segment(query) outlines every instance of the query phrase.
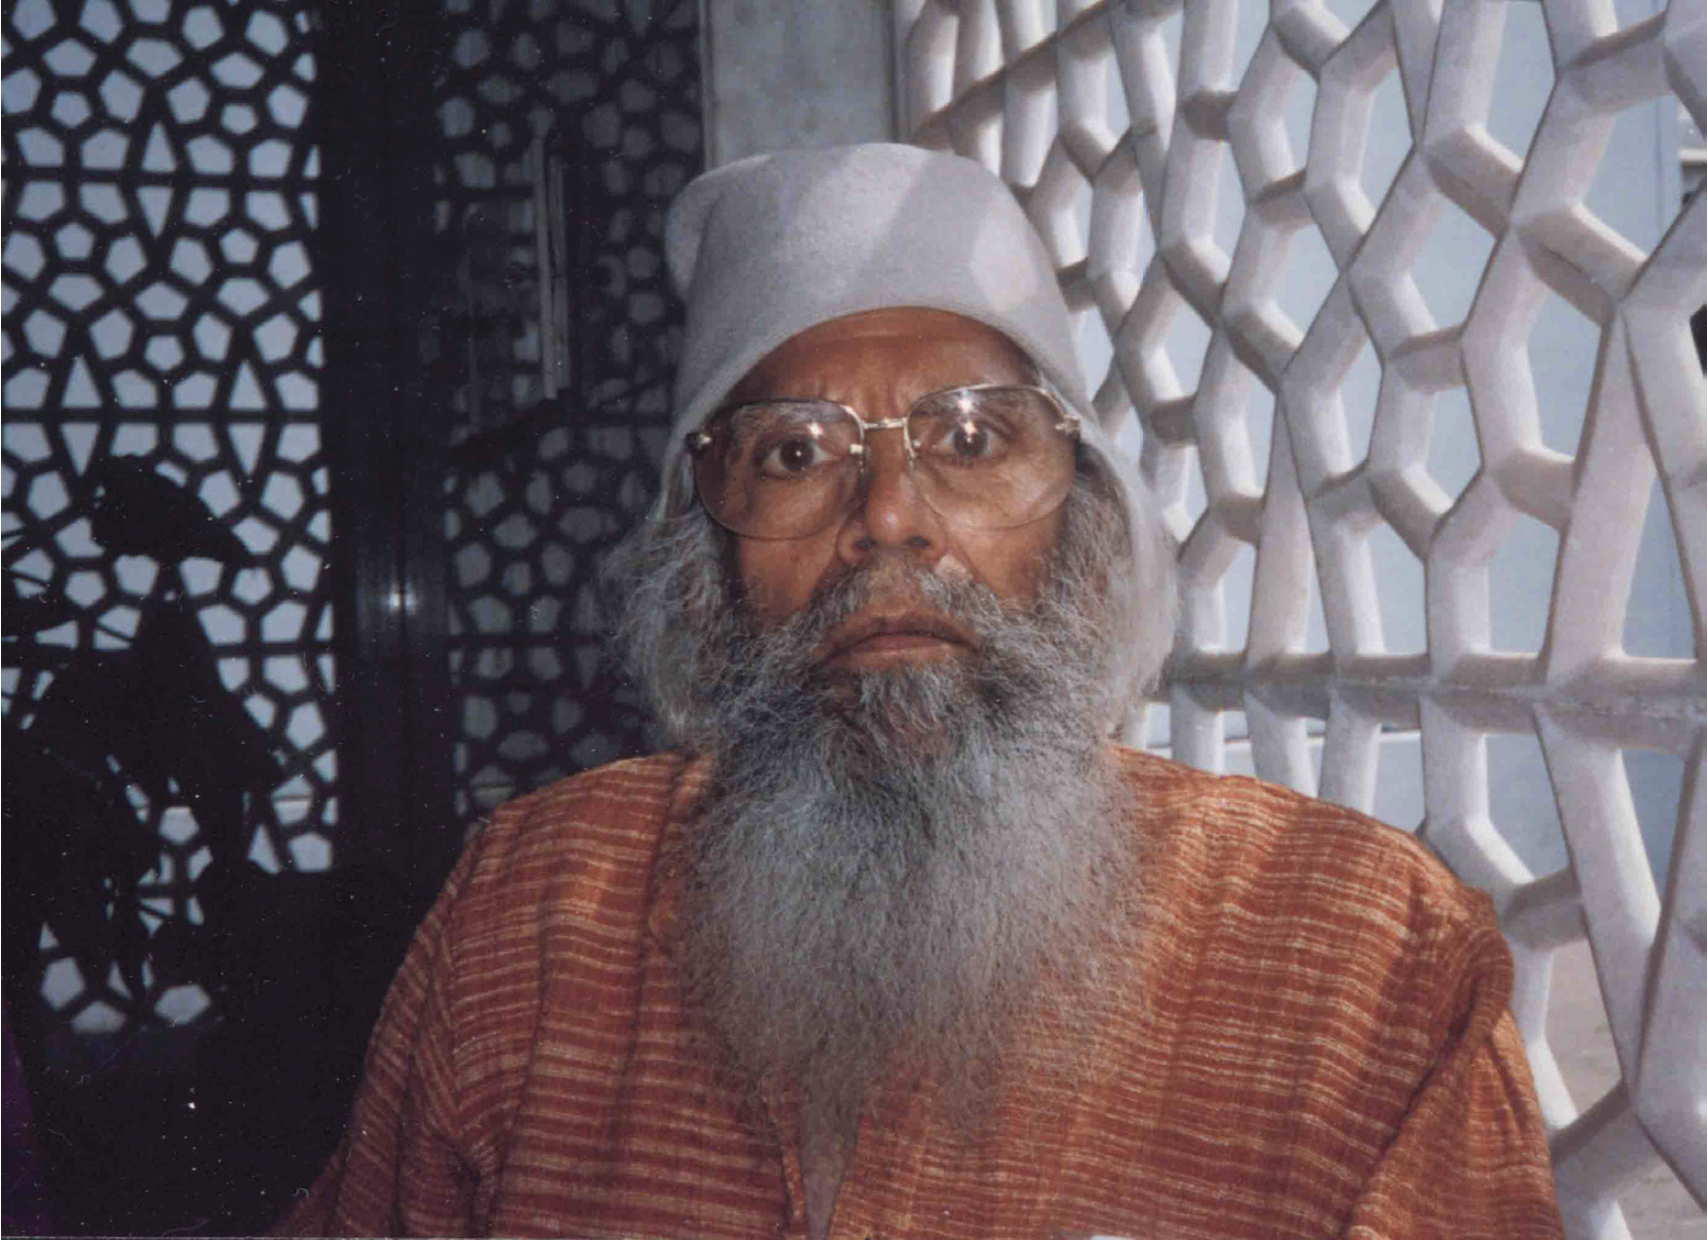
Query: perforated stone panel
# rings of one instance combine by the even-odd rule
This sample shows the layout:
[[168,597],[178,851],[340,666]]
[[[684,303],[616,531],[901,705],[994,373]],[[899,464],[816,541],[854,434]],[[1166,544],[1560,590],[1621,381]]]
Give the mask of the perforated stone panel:
[[[644,746],[639,702],[621,695],[605,658],[595,570],[599,551],[629,526],[653,495],[668,418],[669,387],[680,330],[680,308],[668,296],[662,241],[664,209],[701,164],[697,9],[692,0],[652,3],[641,0],[446,0],[444,21],[451,56],[438,93],[447,155],[437,171],[443,194],[438,207],[448,284],[437,365],[453,396],[455,445],[446,484],[445,532],[451,560],[449,653],[457,716],[454,755],[457,811],[467,819],[506,797]],[[541,378],[536,220],[537,138],[560,155],[567,176],[571,385],[551,396]],[[457,319],[469,279],[483,291],[472,315]]]
[[[329,600],[322,571],[330,529],[318,414],[319,294],[307,246],[316,215],[317,148],[309,136],[313,71],[309,5],[23,0],[7,4],[4,31],[4,543],[21,597],[17,635],[4,646],[7,725],[30,727],[56,680],[106,684],[103,661],[125,657],[150,611],[178,601],[213,649],[221,689],[280,761],[275,777],[241,808],[234,851],[271,871],[326,868],[335,832],[335,756],[325,719],[332,691]],[[115,934],[192,938],[203,917],[196,880],[212,857],[209,834],[184,804],[188,773],[175,770],[169,796],[149,800],[127,772],[136,834],[115,839],[102,822],[82,823],[68,847],[120,849],[141,859],[140,906],[112,910]],[[187,1021],[208,1008],[209,994],[150,950],[140,991],[105,964],[74,961],[51,918],[42,939],[46,994],[62,1023],[81,1032],[113,1032],[142,1021]],[[97,515],[103,464],[117,458],[229,527],[248,563],[222,564],[195,549],[179,563],[163,548],[143,548],[142,521],[102,534]],[[8,770],[7,796],[20,804],[38,765]],[[38,631],[22,621],[31,606],[56,610],[57,622]],[[43,875],[7,874],[11,900]],[[149,537],[162,536],[161,510],[150,507]]]
[[[1704,207],[1696,191],[1657,233],[1622,189],[1635,142],[1652,178],[1656,108],[1679,105],[1703,125],[1704,19],[1701,0],[1637,18],[1591,0],[1335,3],[1148,0],[899,0],[896,35],[906,134],[981,160],[1011,183],[1044,237],[1080,326],[1100,419],[1135,451],[1179,543],[1185,617],[1166,698],[1131,720],[1127,735],[1213,769],[1248,756],[1258,775],[1396,819],[1497,900],[1519,969],[1514,1004],[1551,1132],[1563,1204],[1574,1236],[1623,1236],[1620,1193],[1663,1159],[1701,1205],[1704,1173],[1704,394],[1686,321],[1704,297]],[[1587,934],[1623,1079],[1602,1096],[1572,1096],[1548,1034],[1555,957]],[[1682,582],[1674,604],[1631,593],[1640,580]]]

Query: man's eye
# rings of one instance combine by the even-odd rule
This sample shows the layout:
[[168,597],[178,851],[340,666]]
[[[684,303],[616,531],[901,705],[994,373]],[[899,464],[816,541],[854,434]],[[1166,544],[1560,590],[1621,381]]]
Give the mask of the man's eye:
[[967,458],[981,458],[989,455],[993,448],[993,439],[989,427],[969,419],[964,419],[956,424],[951,436],[951,447],[956,456]]
[[765,476],[785,478],[797,476],[830,460],[830,454],[817,438],[804,434],[790,437],[759,448],[755,454],[759,472]]
[[1005,454],[1008,447],[1008,438],[999,423],[963,414],[937,426],[934,433],[929,433],[915,444],[915,450],[953,464],[972,464],[989,463]]

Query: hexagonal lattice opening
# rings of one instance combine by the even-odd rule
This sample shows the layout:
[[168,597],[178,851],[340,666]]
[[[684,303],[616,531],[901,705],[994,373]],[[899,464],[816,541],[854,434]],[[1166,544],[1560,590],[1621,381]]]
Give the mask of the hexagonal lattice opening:
[[1624,748],[1620,752],[1624,776],[1631,795],[1644,850],[1657,891],[1665,892],[1673,860],[1681,842],[1681,814],[1688,813],[1689,805],[1684,800],[1685,760],[1678,754],[1648,748]]
[[1239,651],[1245,647],[1251,611],[1252,583],[1255,556],[1252,547],[1200,518],[1185,549],[1181,578],[1184,635],[1193,651]]
[[1425,619],[1424,593],[1425,583],[1423,565],[1387,522],[1377,521],[1366,534],[1366,543],[1370,552],[1382,628],[1382,647],[1387,654],[1412,654],[1424,652],[1428,647]]
[[1240,542],[1235,545],[1228,567],[1221,577],[1222,608],[1225,618],[1225,633],[1223,648],[1237,651],[1246,648],[1252,609],[1253,581],[1255,566],[1255,549],[1248,544]]
[[1558,534],[1550,527],[1523,514],[1514,513],[1510,527],[1488,564],[1489,632],[1492,649],[1533,654],[1540,651],[1546,635],[1559,540]]
[[1206,499],[1196,447],[1190,444],[1168,444],[1151,449],[1153,457],[1166,459],[1166,463],[1156,466],[1157,479],[1153,486],[1164,524],[1177,542],[1184,542],[1205,511]]
[[1161,341],[1162,352],[1182,392],[1189,393],[1197,391],[1212,333],[1209,327],[1182,298],[1179,312],[1173,316]]
[[230,211],[230,196],[225,190],[210,188],[199,188],[192,190],[184,206],[184,219],[188,224],[210,228],[220,223]]
[[284,24],[277,14],[263,11],[251,14],[244,33],[248,42],[261,51],[275,55],[282,53],[287,47],[289,36]]
[[1413,259],[1410,270],[1412,279],[1438,327],[1461,323],[1467,316],[1493,250],[1494,238],[1451,200],[1442,200],[1435,220]]
[[1486,122],[1488,133],[1517,158],[1525,158],[1544,111],[1554,80],[1551,46],[1542,9],[1534,4],[1508,2],[1499,6],[1502,28]]
[[[1267,489],[1275,425],[1279,412],[1274,394],[1254,381],[1248,390],[1241,407],[1238,429],[1246,445],[1243,452],[1235,451],[1249,463],[1254,492],[1261,493]],[[1234,470],[1236,487],[1242,482],[1243,464],[1237,464]]]
[[1610,132],[1584,196],[1584,205],[1600,224],[1611,230],[1625,247],[1628,261],[1636,262],[1658,242],[1661,220],[1646,197],[1630,193],[1630,185],[1654,177],[1655,147],[1659,135],[1673,133],[1673,127],[1662,120],[1662,109],[1677,109],[1674,100],[1668,98],[1626,106],[1612,116]]
[[1658,479],[1652,484],[1642,527],[1621,632],[1621,649],[1630,656],[1665,658],[1690,658],[1694,651],[1694,635],[1689,598],[1671,514],[1662,485]]
[[1380,205],[1410,150],[1410,128],[1402,83],[1396,70],[1384,75],[1371,94],[1368,126],[1358,179],[1364,194],[1370,203]]
[[1465,388],[1455,386],[1434,393],[1431,406],[1429,444],[1426,464],[1428,475],[1438,484],[1449,501],[1456,499],[1475,476],[1482,464],[1469,396]]
[[[1269,437],[1274,415],[1273,396],[1237,358],[1223,339],[1208,352],[1191,409],[1191,423],[1197,438],[1207,489],[1219,505],[1260,497],[1262,481],[1268,466]],[[1250,517],[1235,515],[1230,508],[1229,519],[1237,522],[1250,522]],[[1245,528],[1246,537],[1255,537],[1255,525]]]
[[232,52],[216,60],[212,66],[214,75],[221,84],[243,90],[255,86],[264,75],[264,69],[249,55],[242,52]]
[[1600,351],[1602,329],[1551,288],[1545,293],[1527,336],[1526,355],[1537,397],[1538,430],[1542,444],[1561,453],[1577,453]]
[[1368,457],[1381,383],[1381,363],[1369,338],[1360,331],[1361,340],[1356,354],[1340,381],[1339,400],[1344,420],[1347,452],[1343,467],[1353,467]]
[[191,139],[185,146],[192,161],[198,170],[205,173],[219,174],[230,173],[234,166],[232,148],[228,143],[209,134]]
[[[1414,546],[1427,546],[1434,533],[1435,523],[1450,509],[1453,499],[1428,469],[1427,457],[1438,436],[1453,428],[1440,426],[1431,411],[1432,393],[1419,393],[1396,371],[1390,371],[1384,380],[1378,403],[1376,427],[1373,431],[1369,469],[1376,506]],[[1475,451],[1474,434],[1469,444],[1454,442],[1454,449]],[[1469,428],[1468,406],[1465,427]]]
[[1485,737],[1487,760],[1487,805],[1495,830],[1534,876],[1548,875],[1567,866],[1569,858],[1549,774],[1541,746],[1534,732],[1494,733]]
[[1237,247],[1246,212],[1246,206],[1237,165],[1231,145],[1220,141],[1217,145],[1214,177],[1215,203],[1210,238],[1221,253],[1224,262],[1231,258]]
[[[1260,542],[1258,572],[1253,581],[1252,619],[1281,629],[1274,644],[1278,653],[1293,656],[1325,653],[1330,649],[1317,557],[1307,535],[1293,551],[1292,557],[1283,561],[1280,550]],[[1279,506],[1298,501],[1276,489],[1272,471],[1269,501]]]
[[267,97],[267,108],[275,123],[286,128],[298,128],[303,122],[307,107],[307,98],[302,91],[288,84],[279,84],[269,91]]
[[80,274],[61,275],[49,285],[49,293],[59,303],[74,314],[87,308],[102,296],[103,291],[99,283],[92,277]]
[[1408,832],[1416,832],[1425,817],[1422,743],[1418,730],[1383,724],[1377,740],[1377,764],[1374,783],[1374,798],[1369,812],[1380,820]]

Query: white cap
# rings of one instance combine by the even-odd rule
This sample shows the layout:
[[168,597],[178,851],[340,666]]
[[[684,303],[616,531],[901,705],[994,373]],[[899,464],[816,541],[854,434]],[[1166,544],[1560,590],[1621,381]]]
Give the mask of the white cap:
[[1006,185],[971,159],[906,145],[870,144],[840,148],[784,151],[754,156],[704,174],[685,187],[671,206],[666,229],[667,259],[689,310],[675,392],[676,427],[664,461],[667,479],[676,467],[685,434],[697,428],[754,365],[784,341],[817,324],[863,311],[905,306],[952,311],[998,330],[1018,345],[1073,408],[1086,415],[1090,405],[1071,334],[1071,320],[1043,245]]

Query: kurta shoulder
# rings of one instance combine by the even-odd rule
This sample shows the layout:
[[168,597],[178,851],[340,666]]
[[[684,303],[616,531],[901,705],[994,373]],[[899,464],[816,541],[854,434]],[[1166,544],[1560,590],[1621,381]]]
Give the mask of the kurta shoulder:
[[596,816],[614,804],[668,801],[688,770],[697,764],[692,755],[672,751],[619,760],[563,778],[537,790],[498,805],[482,832],[525,834],[549,831],[592,814]]
[[518,959],[539,947],[538,936],[544,927],[581,921],[630,927],[643,920],[667,824],[700,794],[705,762],[677,752],[619,761],[569,777],[499,806],[470,842],[458,870],[465,875],[448,911],[450,938],[460,957],[485,945]]
[[550,855],[566,861],[580,854],[595,854],[632,849],[650,855],[669,812],[683,795],[699,791],[701,765],[688,754],[669,752],[617,761],[570,776],[498,806],[470,842],[476,875],[504,870],[522,861]]
[[1359,990],[1367,1003],[1422,1002],[1432,1010],[1416,1013],[1426,1024],[1450,1018],[1455,989],[1466,984],[1490,986],[1503,1006],[1510,988],[1511,962],[1488,895],[1459,881],[1418,839],[1360,813],[1261,780],[1202,772],[1150,754],[1123,751],[1119,758],[1149,862],[1146,901],[1173,954],[1196,955],[1195,967],[1279,969],[1293,980],[1331,991]]
[[1140,923],[1146,956],[1143,1018],[1109,1022],[1111,1079],[1165,1083],[1159,1096],[1136,1084],[1132,1142],[1117,1157],[1166,1156],[1187,1168],[1175,1190],[1181,1201],[1209,1182],[1203,1218],[1225,1220],[1249,1208],[1252,1234],[1280,1233],[1277,1201],[1291,1217],[1320,1211],[1326,1235],[1558,1236],[1544,1132],[1510,1015],[1511,959],[1488,896],[1461,883],[1419,840],[1359,813],[1257,780],[1201,772],[1155,756],[1123,750],[1117,757],[1128,792],[1127,814],[1141,842]]
[[1123,748],[1118,751],[1122,773],[1152,830],[1165,829],[1172,842],[1190,848],[1207,868],[1254,878],[1263,874],[1279,885],[1314,876],[1330,896],[1368,895],[1372,888],[1406,890],[1413,898],[1438,906],[1443,915],[1480,917],[1491,908],[1487,895],[1461,882],[1425,844],[1406,832],[1350,808],[1314,798],[1287,787],[1244,776],[1209,773],[1155,755]]

